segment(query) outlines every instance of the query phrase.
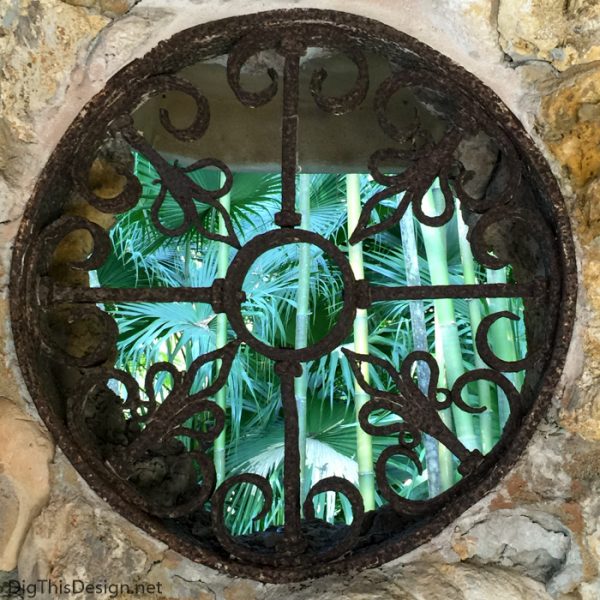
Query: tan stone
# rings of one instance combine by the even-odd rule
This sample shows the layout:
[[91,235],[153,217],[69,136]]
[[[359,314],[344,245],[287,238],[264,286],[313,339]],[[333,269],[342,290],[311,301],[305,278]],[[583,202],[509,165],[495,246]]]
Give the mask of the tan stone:
[[[18,522],[20,505],[18,496],[13,483],[10,477],[4,474],[5,468],[4,464],[0,462],[0,541],[10,540]],[[4,565],[13,564],[6,561]],[[6,570],[2,569],[0,566],[0,570]]]
[[59,451],[52,472],[52,500],[35,520],[26,539],[19,557],[19,577],[29,582],[39,578],[84,578],[90,582],[123,583],[131,587],[137,584],[160,586],[161,593],[133,594],[121,594],[116,596],[122,600],[133,598],[188,600],[215,600],[216,595],[205,582],[219,577],[213,570],[193,562],[172,551],[140,530],[97,499]]
[[552,600],[552,596],[545,590],[543,584],[504,568],[471,565],[462,563],[451,565],[420,563],[414,563],[395,570],[369,570],[354,576],[330,577],[314,581],[309,584],[294,586],[267,586],[261,597],[265,600],[332,600],[510,600]]
[[[590,441],[600,441],[600,284],[600,237],[596,237],[593,241],[586,246],[584,258],[582,262],[582,291],[585,295],[589,311],[587,317],[587,323],[582,333],[580,343],[582,347],[584,359],[583,369],[577,385],[572,396],[563,401],[563,405],[560,414],[560,422],[562,426]],[[581,225],[580,230],[586,233],[586,238],[592,237],[596,232],[596,227]],[[598,469],[597,461],[587,463],[590,469]]]
[[[583,266],[583,280],[587,293],[587,299],[591,306],[596,311],[600,311],[600,287],[598,283],[600,280],[600,240],[597,240],[586,248],[586,260]],[[587,340],[589,344],[588,349],[592,351],[600,350],[600,340],[596,340],[595,331],[588,331]],[[598,347],[594,346],[599,343]]]
[[583,187],[591,178],[600,175],[600,128],[597,123],[585,122],[579,122],[573,128],[569,135],[564,137],[560,142],[549,143],[549,147],[561,164],[568,169],[575,185]]
[[540,117],[542,131],[548,141],[548,147],[558,160],[567,170],[573,184],[581,188],[593,178],[600,175],[600,117],[594,109],[600,102],[600,69],[594,69],[566,81],[553,93],[543,99]]
[[585,583],[581,586],[579,598],[576,598],[576,600],[597,600],[600,596],[600,579],[591,582]]
[[498,15],[498,28],[504,49],[510,54],[515,53],[525,57],[532,55],[538,52],[545,55],[558,46],[561,39],[566,29],[566,18],[562,13],[563,0],[533,0],[527,3],[513,0],[500,0]]
[[474,544],[475,540],[469,536],[463,536],[459,537],[454,537],[452,540],[452,548],[457,554],[461,561],[463,561],[471,557],[471,548]]
[[131,3],[127,0],[100,0],[100,6],[101,10],[110,16],[117,16],[125,14],[129,10]]
[[16,565],[19,551],[30,524],[47,501],[49,496],[49,464],[53,457],[53,445],[49,438],[33,420],[6,398],[0,397],[0,571],[11,571]]
[[[216,572],[208,568],[193,562],[171,550],[167,550],[161,557],[160,563],[155,563],[145,579],[149,582],[160,583],[165,596],[176,598],[192,598],[200,600],[215,600],[217,596],[209,584],[220,579]],[[226,585],[230,581],[228,578],[224,580]]]
[[439,565],[440,575],[446,579],[449,590],[458,590],[447,595],[429,596],[426,592],[422,598],[435,598],[441,600],[452,599],[477,600],[499,598],[503,600],[550,600],[551,596],[545,589],[543,584],[505,569],[487,567],[483,568],[472,565]]
[[592,0],[566,3],[562,0],[530,0],[526,2],[519,0],[500,0],[498,12],[498,30],[503,51],[516,61],[539,60],[547,61],[561,72],[575,65],[588,63],[597,60],[600,51],[600,4]]
[[597,574],[600,563],[600,498],[595,495],[585,500],[582,508],[585,526],[585,535],[586,545],[590,553],[591,563]]
[[582,198],[583,206],[583,211],[586,219],[584,224],[592,235],[600,230],[600,178],[598,178],[593,180],[587,188]]
[[[3,87],[0,97],[0,114],[10,130],[15,141],[33,142],[35,138],[31,117],[36,113],[48,107],[48,103],[65,89],[67,81],[64,75],[73,69],[80,53],[109,21],[106,17],[92,13],[81,7],[73,6],[57,0],[46,0],[42,2],[30,0],[20,0],[19,13],[23,18],[12,19],[0,38],[0,57],[5,58],[2,69]],[[6,0],[1,0],[0,5],[7,4]]]
[[[574,503],[565,503],[565,510],[561,512],[562,520],[539,510],[527,509],[498,510],[472,523],[457,526],[452,542],[453,547],[462,560],[470,560],[479,564],[509,567],[520,573],[539,581],[548,581],[562,575],[563,567],[569,554],[575,532],[572,528],[570,518],[578,516],[581,524],[581,512],[577,512],[579,506]],[[572,570],[573,577],[581,579],[581,575]]]
[[596,441],[600,441],[600,399],[596,390],[588,390],[581,395],[580,406],[574,410],[563,411],[561,414],[561,424],[570,431],[575,432],[588,440]]
[[97,0],[62,0],[68,4],[75,6],[88,7],[93,7],[96,1]]
[[[15,371],[17,368],[15,356],[10,353],[5,351],[0,354],[0,397],[4,397],[8,398],[16,405],[25,408],[26,403],[22,397],[22,393],[17,378]],[[9,314],[9,304],[6,299],[0,298],[0,339],[7,339],[11,334]]]
[[224,600],[254,600],[256,597],[256,584],[253,585],[246,581],[239,581],[225,588],[223,592]]
[[137,539],[135,528],[110,511],[93,506],[81,497],[70,499],[62,497],[51,502],[34,521],[21,550],[18,563],[20,576],[27,581],[35,581],[38,577],[65,580],[80,578],[82,574],[90,582],[99,582],[131,584],[142,582],[147,571],[148,556],[136,543]]

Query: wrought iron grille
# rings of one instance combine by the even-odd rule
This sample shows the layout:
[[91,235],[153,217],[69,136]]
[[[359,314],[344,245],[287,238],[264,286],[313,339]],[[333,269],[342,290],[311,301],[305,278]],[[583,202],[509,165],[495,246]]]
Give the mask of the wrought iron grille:
[[[557,384],[570,335],[576,291],[572,243],[561,196],[545,162],[512,114],[489,89],[456,65],[419,42],[381,24],[348,14],[313,10],[289,10],[224,20],[183,31],[119,72],[76,119],[46,165],[24,217],[15,249],[11,280],[12,320],[20,364],[40,413],[70,460],[95,490],[132,521],[191,558],[232,573],[269,581],[287,581],[382,563],[428,540],[495,485],[518,457],[546,409]],[[371,110],[388,144],[372,153],[363,168],[380,187],[365,202],[348,244],[353,246],[396,227],[410,207],[419,222],[434,228],[445,226],[456,213],[456,197],[468,226],[471,249],[480,266],[493,270],[511,264],[513,278],[507,283],[428,285],[377,285],[352,271],[345,249],[318,233],[302,229],[297,205],[298,141],[303,123],[300,107],[303,65],[310,52],[344,56],[355,66],[356,78],[349,92],[326,96],[327,70],[313,71],[308,89],[316,110],[333,121],[358,110]],[[208,95],[184,75],[183,68],[226,56],[226,80],[242,107],[255,108],[280,102],[281,162],[282,199],[272,230],[243,241],[221,199],[236,185],[232,169],[218,158],[198,158],[186,167],[167,159],[147,138],[133,118],[149,98],[176,91],[192,101],[196,117],[182,128],[165,108],[156,115],[162,128],[182,144],[203,138],[212,119]],[[438,387],[439,367],[433,354],[420,350],[407,354],[398,369],[380,357],[359,353],[345,346],[357,312],[382,301],[491,298],[523,298],[528,355],[516,361],[501,360],[490,348],[488,333],[498,319],[520,319],[506,310],[485,317],[474,334],[476,348],[485,366],[467,371],[448,388]],[[214,400],[242,346],[272,361],[280,384],[285,439],[284,486],[285,512],[282,526],[243,536],[232,535],[226,525],[227,497],[238,484],[254,485],[266,512],[274,496],[269,480],[254,473],[238,473],[218,484],[208,448],[225,426],[226,412]],[[299,423],[294,385],[306,364],[342,348],[359,386],[369,397],[357,416],[362,429],[373,436],[392,436],[397,440],[376,458],[376,487],[387,503],[376,511],[365,510],[357,486],[340,476],[321,479],[303,498],[300,487]],[[155,170],[159,189],[149,215],[157,232],[175,238],[195,229],[200,236],[230,246],[235,254],[225,275],[206,287],[90,287],[88,273],[102,266],[110,252],[109,215],[126,213],[138,203],[142,188],[131,167],[131,151],[145,156]],[[299,349],[268,344],[253,334],[242,314],[244,280],[255,259],[270,250],[297,243],[310,244],[326,254],[342,275],[343,305],[334,326],[319,341]],[[148,365],[144,388],[126,371],[114,368],[117,327],[106,305],[122,303],[205,303],[227,319],[236,337],[217,350],[198,356],[183,373],[170,363]],[[423,469],[416,448],[426,435],[441,442],[456,458],[461,479],[447,491],[428,499],[413,500],[403,497],[388,481],[387,462],[401,455]],[[511,411],[498,443],[488,454],[466,447],[440,416],[448,407],[477,414],[484,410],[462,400],[469,383],[491,381],[506,397]],[[90,165],[108,149],[125,149],[125,161],[115,161],[123,184],[119,193],[100,198],[89,183]],[[330,525],[315,517],[314,498],[331,490],[344,497],[353,516],[350,524]],[[167,497],[143,485],[140,469],[159,462],[174,480],[184,472],[187,481]],[[243,86],[245,65],[259,54],[268,79],[264,88],[253,92]],[[398,125],[388,113],[395,96],[409,90],[415,99],[409,121]],[[478,194],[472,191],[484,144],[494,144],[494,165]],[[421,198],[437,179],[444,204],[438,215],[427,214]],[[202,168],[221,173],[220,187],[207,190],[189,176]],[[168,196],[177,204],[183,217],[177,227],[166,225],[160,213]],[[198,371],[214,360],[218,373],[203,389],[192,391]],[[382,391],[365,373],[365,365],[385,371],[394,386]],[[161,402],[153,392],[153,380],[160,374],[172,377],[172,388]],[[201,206],[215,211],[225,225],[221,232],[207,226],[198,213]],[[384,61],[388,72],[374,88],[369,55]],[[191,416],[209,414],[212,426],[201,430],[189,427]],[[430,383],[424,387],[413,377],[415,365],[426,365]],[[379,411],[397,417],[385,426],[377,426],[371,417]],[[372,213],[382,202],[391,207],[385,219],[373,222]],[[524,370],[524,382],[519,390],[507,375]],[[81,235],[92,242],[81,249]]]

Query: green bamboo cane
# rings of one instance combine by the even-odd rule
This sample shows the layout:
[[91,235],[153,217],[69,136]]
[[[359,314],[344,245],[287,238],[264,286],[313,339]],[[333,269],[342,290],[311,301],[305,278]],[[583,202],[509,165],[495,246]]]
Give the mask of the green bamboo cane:
[[[186,285],[190,285],[192,257],[192,248],[191,250],[192,241],[191,236],[188,236],[185,243],[184,266],[183,277]],[[187,342],[179,351],[183,354],[186,371],[190,368],[192,361],[192,353],[191,342]],[[196,431],[205,431],[206,424],[202,414],[192,416],[190,424],[191,428]],[[168,362],[174,362],[176,357],[174,350],[177,345],[171,346],[170,340],[167,340],[168,358]],[[187,441],[186,446],[188,451],[195,450],[198,444],[197,441],[187,437],[183,438]]]
[[[512,324],[510,320],[502,318],[497,321],[491,328],[489,332],[489,338],[493,352],[499,357],[506,361],[512,362],[517,360],[518,358]],[[500,430],[503,429],[508,419],[510,411],[507,398],[502,390],[498,388],[498,402],[499,422]],[[491,314],[510,309],[508,298],[489,298],[488,301],[489,310]],[[506,267],[496,270],[490,269],[486,269],[487,279],[489,283],[507,283]],[[522,383],[522,374],[512,373],[506,373],[504,374],[519,390]]]
[[[373,466],[373,453],[371,436],[364,431],[358,421],[358,415],[361,408],[369,399],[369,395],[363,391],[355,379],[355,391],[354,396],[357,421],[356,427],[357,435],[357,457],[359,476],[359,487],[363,500],[365,510],[373,510],[375,506],[375,482]],[[350,236],[356,227],[361,211],[360,188],[360,176],[356,174],[346,174],[348,234]],[[368,354],[368,317],[366,309],[357,309],[354,324],[354,351],[361,354]],[[357,280],[364,279],[364,265],[362,243],[349,245],[349,260],[354,275]],[[367,381],[369,376],[367,364],[362,365],[363,375]]]
[[[226,430],[225,426],[214,442],[214,461],[217,483],[218,486],[225,478],[225,458],[226,436]],[[229,265],[230,253],[230,249],[228,244],[221,242],[218,249],[217,264],[217,278],[225,278]],[[216,349],[224,347],[227,342],[227,330],[228,324],[227,315],[223,313],[218,313],[216,321]],[[226,399],[227,389],[225,383],[218,391],[215,398],[216,404],[224,411],[226,411]],[[228,235],[225,222],[222,216],[219,214],[219,234],[224,235]],[[221,198],[221,204],[229,213],[231,200],[229,193]],[[221,187],[225,184],[225,178],[222,173],[220,180]],[[221,369],[221,361],[218,361],[218,369]]]
[[[452,298],[434,299],[435,313],[439,320],[439,326],[443,347],[447,384],[450,388],[454,383],[464,372],[461,344],[457,324],[455,318],[454,302]],[[432,285],[449,285],[449,275],[446,244],[446,226],[438,227],[431,227],[421,223],[421,229],[429,266]],[[472,415],[453,405],[452,410],[456,435],[468,449],[479,449],[480,442],[475,430]],[[423,196],[423,209],[426,214],[439,214],[432,188]]]
[[[409,204],[400,222],[403,253],[406,275],[406,284],[412,286],[421,286],[421,281],[412,208]],[[441,493],[440,469],[438,447],[437,440],[425,434],[423,443],[425,450],[427,469],[429,496],[434,497]],[[428,351],[429,347],[427,337],[424,303],[421,299],[410,303],[411,324],[414,351]],[[419,387],[423,393],[427,393],[430,375],[422,360],[417,365],[417,377]]]
[[[478,396],[481,406],[485,406],[487,410],[479,416],[481,443],[481,448],[484,454],[492,450],[498,440],[494,433],[493,416],[497,409],[497,404],[492,396],[489,382],[480,379],[477,383]],[[467,238],[468,228],[463,220],[460,208],[460,204],[457,199],[456,204],[457,224],[461,261],[463,268],[463,279],[465,284],[475,284],[479,283],[476,276],[475,263],[470,244]],[[482,320],[480,299],[472,299],[468,301],[474,357],[474,364],[477,369],[483,369],[487,368],[480,356],[477,349],[475,339],[477,330]]]
[[[299,244],[298,284],[296,299],[295,349],[307,348],[308,342],[308,334],[310,314],[310,286],[311,264],[311,249],[309,244]],[[307,492],[305,486],[307,410],[308,364],[304,364],[302,375],[295,379],[295,393],[298,416],[300,464],[300,487],[303,498]],[[305,230],[310,230],[310,176],[302,173],[299,177],[299,186],[298,209],[302,218],[300,227]]]
[[[441,492],[449,489],[455,483],[455,471],[452,453],[442,444],[438,444],[438,453],[440,469],[440,482]],[[439,368],[439,373],[438,386],[443,389],[447,385],[443,343],[443,338],[437,314],[434,315],[435,328],[435,341],[434,339],[436,361]],[[449,408],[440,412],[440,416],[446,426],[452,431],[454,431],[454,426],[452,412]]]

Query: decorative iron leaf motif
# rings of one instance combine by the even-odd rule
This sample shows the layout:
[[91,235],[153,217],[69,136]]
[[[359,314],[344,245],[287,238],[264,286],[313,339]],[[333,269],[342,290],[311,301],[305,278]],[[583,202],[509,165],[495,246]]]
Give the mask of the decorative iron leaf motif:
[[[156,229],[165,235],[174,237],[182,235],[192,227],[196,228],[200,233],[209,239],[226,243],[236,248],[241,247],[229,214],[218,200],[229,192],[233,183],[233,177],[229,168],[221,161],[209,158],[197,161],[185,168],[181,167],[176,164],[171,165],[129,125],[120,131],[130,145],[151,161],[159,176],[160,191],[151,207],[151,217]],[[216,168],[224,174],[224,184],[218,190],[208,190],[203,188],[186,175],[207,167]],[[207,229],[198,215],[195,201],[208,205],[217,212],[224,221],[227,231],[227,236]],[[180,225],[173,227],[166,226],[161,220],[160,211],[167,197],[168,192],[184,214]]]
[[[387,187],[369,198],[362,209],[357,225],[349,240],[351,244],[356,244],[368,237],[386,230],[399,223],[406,211],[407,206],[411,204],[414,213],[421,223],[434,227],[442,226],[450,220],[454,213],[454,199],[449,186],[448,175],[449,164],[452,160],[452,155],[459,143],[458,133],[454,131],[446,135],[439,145],[433,149],[427,160],[415,162],[399,175],[384,175],[379,168],[382,161],[391,159],[406,160],[406,156],[403,152],[393,149],[380,150],[371,156],[369,164],[369,171],[374,180]],[[423,198],[438,177],[444,200],[444,208],[438,216],[430,216],[424,213],[421,206]],[[372,212],[381,202],[395,196],[399,196],[398,205],[390,216],[376,224],[368,225]]]
[[[460,395],[443,388],[437,389],[439,369],[433,356],[424,352],[414,352],[408,355],[402,364],[402,374],[397,372],[388,362],[374,356],[358,354],[344,348],[344,353],[348,359],[360,387],[371,396],[371,400],[362,407],[359,414],[359,420],[363,429],[373,435],[388,435],[399,434],[399,446],[410,452],[410,456],[421,470],[420,461],[415,459],[412,449],[418,442],[414,443],[415,439],[420,439],[420,432],[430,435],[445,445],[462,462],[458,471],[465,475],[477,467],[483,458],[480,452],[468,450],[445,424],[439,415],[440,410],[449,408],[453,403],[463,411],[476,414],[484,411],[483,407],[472,407],[463,402]],[[378,390],[368,383],[362,368],[363,363],[381,368],[389,374],[396,387],[394,392]],[[430,370],[430,381],[427,395],[422,393],[410,374],[411,366],[418,360],[425,362]],[[378,410],[386,410],[400,417],[403,422],[385,426],[374,426],[369,421],[370,414]],[[385,474],[385,460],[381,467],[377,466],[378,478]],[[442,393],[446,399],[443,403],[437,400],[436,393]],[[411,438],[409,443],[404,439],[407,434]]]
[[[181,373],[170,363],[156,363],[148,369],[145,382],[147,400],[141,399],[137,383],[126,371],[104,370],[85,381],[77,397],[70,397],[68,420],[84,452],[91,438],[102,457],[126,484],[135,496],[135,502],[153,515],[175,518],[200,509],[212,494],[216,481],[214,465],[206,452],[210,443],[220,434],[225,425],[225,413],[211,398],[225,383],[238,346],[238,342],[231,342],[223,348],[200,357],[193,362],[187,373]],[[192,393],[196,373],[204,366],[216,360],[221,362],[217,377],[204,389]],[[157,400],[153,382],[162,373],[168,373],[172,379],[172,388],[162,403]],[[191,428],[185,424],[195,416],[207,412],[214,420],[214,424],[206,431]],[[121,383],[127,393],[123,401],[107,383],[112,380]],[[181,438],[189,439],[187,448]]]
[[[269,581],[288,581],[381,563],[409,550],[434,535],[493,486],[518,457],[553,394],[568,344],[575,303],[575,261],[562,199],[550,171],[514,117],[488,89],[458,67],[411,38],[363,18],[328,11],[294,10],[242,17],[185,30],[118,74],[72,125],[44,170],[20,229],[12,267],[11,306],[16,345],[27,383],[41,414],[67,455],[94,488],[129,519],[194,559],[238,575]],[[482,271],[510,267],[507,282],[467,284],[456,276],[446,285],[384,285],[353,269],[344,243],[298,227],[296,176],[300,169],[298,141],[303,122],[301,94],[323,122],[335,118],[336,128],[370,113],[385,142],[368,145],[363,167],[381,188],[369,194],[349,236],[349,246],[374,243],[397,226],[409,207],[419,223],[435,229],[463,217],[471,250]],[[281,203],[269,229],[249,238],[237,231],[222,201],[236,186],[231,166],[199,150],[185,167],[158,151],[151,134],[139,131],[138,110],[151,98],[172,92],[182,93],[194,107],[194,117],[182,128],[175,113],[159,107],[154,118],[165,134],[182,144],[204,143],[211,120],[210,89],[201,90],[187,68],[203,61],[222,66],[233,100],[249,110],[281,102],[281,175]],[[368,510],[355,483],[337,474],[303,486],[296,384],[311,362],[327,359],[347,365],[355,394],[369,397],[357,414],[360,431],[385,445],[376,457],[377,494],[385,501],[378,510]],[[262,254],[289,244],[315,245],[338,270],[342,296],[337,320],[319,340],[300,348],[267,343],[256,336],[242,311],[245,278]],[[523,315],[499,308],[474,325],[472,351],[478,360],[448,386],[440,384],[439,357],[424,351],[405,352],[394,366],[390,360],[349,349],[355,316],[384,302],[397,303],[450,299],[468,301],[522,298]],[[155,171],[157,192],[146,210],[148,222],[178,250],[192,233],[233,248],[226,271],[199,287],[166,287],[148,279],[144,286],[94,287],[94,272],[110,262],[113,245],[107,215],[139,209],[144,189],[130,166],[131,151],[144,157]],[[272,363],[280,398],[284,451],[282,480],[274,491],[270,478],[251,472],[231,472],[218,484],[210,447],[225,430],[230,407],[217,404],[241,347]],[[220,319],[224,317],[237,338],[214,351],[196,353],[181,371],[181,363],[149,362],[144,378],[113,367],[122,337],[110,312],[141,303],[208,305]],[[421,448],[428,438],[438,441],[456,457],[460,482],[429,499],[404,497],[387,475],[399,460],[423,475],[428,467]],[[485,408],[467,399],[474,386],[491,383],[507,410],[499,442],[486,454],[466,445],[442,418],[443,411],[485,415]],[[90,167],[109,145],[117,146],[124,159],[110,164],[120,184],[109,198],[90,188]],[[509,360],[492,341],[494,324],[522,322],[527,339],[527,357]],[[248,488],[257,503],[250,534],[234,535],[227,525],[231,497]],[[344,58],[355,72],[340,95],[329,92],[335,69],[305,67],[314,56]],[[344,523],[328,524],[315,511],[315,501],[323,494],[334,496],[346,513]],[[267,517],[283,489],[283,522],[256,533],[253,527]],[[434,184],[439,187],[440,210],[434,216],[423,209],[423,197]],[[412,99],[398,123],[394,108],[402,94]],[[219,175],[217,188],[199,184],[201,172]],[[165,210],[174,206],[183,216],[176,225],[164,218]],[[263,78],[257,89],[246,85],[248,72]],[[212,317],[191,324],[209,332]],[[415,366],[429,374],[428,381],[414,379]],[[384,64],[385,74],[372,68]]]

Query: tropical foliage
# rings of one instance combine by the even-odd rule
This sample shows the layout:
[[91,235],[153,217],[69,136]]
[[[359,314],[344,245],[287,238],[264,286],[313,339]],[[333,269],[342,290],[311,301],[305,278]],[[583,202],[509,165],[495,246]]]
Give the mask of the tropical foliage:
[[[343,476],[359,487],[368,509],[383,504],[373,480],[373,465],[384,448],[396,442],[391,438],[369,436],[357,427],[356,409],[368,399],[356,384],[350,365],[341,351],[344,347],[384,359],[399,369],[404,357],[420,344],[434,354],[441,371],[439,386],[451,385],[462,372],[481,366],[472,338],[480,319],[491,311],[507,310],[522,314],[521,300],[441,300],[420,302],[416,312],[409,301],[381,301],[357,315],[353,333],[337,350],[304,366],[304,375],[296,380],[301,436],[303,495],[316,481],[332,475]],[[348,254],[353,271],[378,285],[405,285],[412,260],[412,283],[416,272],[422,285],[506,280],[511,276],[509,268],[488,273],[473,261],[459,209],[450,223],[437,229],[423,226],[409,214],[400,225],[365,240],[360,246],[350,246],[347,241],[361,204],[378,189],[366,175],[300,175],[298,209],[303,216],[302,227],[324,236]],[[255,489],[242,483],[229,494],[228,525],[237,534],[283,523],[283,418],[279,386],[272,362],[243,344],[239,349],[226,385],[214,399],[227,411],[227,426],[212,448],[219,482],[235,473],[252,472],[268,477],[274,491],[273,508],[259,524],[252,521],[262,507]],[[342,275],[330,257],[314,246],[299,244],[279,247],[257,257],[245,280],[242,314],[253,335],[271,345],[301,348],[323,338],[335,323],[343,302]],[[223,277],[235,250],[202,237],[193,229],[175,239],[159,234],[150,221],[150,208],[159,191],[158,175],[144,156],[135,155],[135,172],[143,185],[143,196],[135,208],[120,216],[111,232],[113,247],[108,260],[97,272],[98,284],[107,287],[209,287],[216,277]],[[171,361],[181,370],[187,369],[195,358],[222,346],[235,337],[224,315],[215,315],[210,305],[199,303],[136,303],[104,306],[119,326],[117,367],[131,372],[143,386],[147,367],[161,361]],[[280,208],[280,174],[235,173],[232,191],[221,200],[228,208],[241,244],[274,228],[274,215]],[[468,403],[489,408],[481,417],[447,409],[443,418],[467,446],[488,452],[498,440],[506,415],[506,400],[488,381],[470,385]],[[423,499],[451,486],[458,479],[455,458],[443,447],[431,440],[417,449],[423,462],[439,475],[439,484],[428,483],[428,469],[420,474],[412,462],[398,455],[387,472],[395,490],[406,498]],[[490,330],[491,345],[498,355],[509,360],[526,354],[522,323],[500,319]],[[351,521],[351,509],[345,497],[328,492],[315,498],[316,515],[331,521]],[[161,221],[176,225],[183,217],[175,201],[167,195],[160,212]],[[223,185],[218,172],[203,170],[189,175],[207,190]],[[198,203],[199,218],[214,231],[224,227],[214,209]],[[425,196],[422,207],[431,215],[440,210],[440,191],[434,187]],[[371,368],[365,375],[381,390],[393,385],[384,374]],[[398,202],[393,197],[379,205],[371,218],[384,219]],[[215,375],[215,365],[208,364],[199,371],[195,385],[202,386]],[[167,373],[155,382],[158,397],[164,397],[173,383]],[[188,425],[209,428],[205,415],[197,415]],[[381,412],[376,419],[388,423],[398,417]],[[406,231],[412,232],[413,244],[407,246]],[[414,372],[421,379],[429,373]]]

